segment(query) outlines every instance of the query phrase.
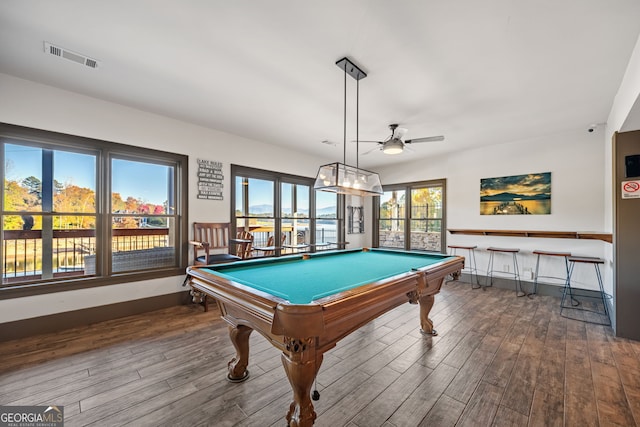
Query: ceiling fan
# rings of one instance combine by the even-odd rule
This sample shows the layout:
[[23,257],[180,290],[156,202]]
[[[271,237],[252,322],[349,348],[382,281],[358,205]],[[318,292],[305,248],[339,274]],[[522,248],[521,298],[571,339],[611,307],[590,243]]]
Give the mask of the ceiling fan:
[[381,150],[383,153],[391,155],[395,154],[399,154],[403,152],[405,148],[409,149],[408,144],[427,142],[443,141],[445,136],[435,136],[418,138],[403,140],[404,136],[408,129],[398,127],[398,124],[390,124],[389,127],[392,133],[388,138],[383,141],[357,141],[364,143],[375,143],[379,145],[377,147],[362,154],[365,155],[377,150]]

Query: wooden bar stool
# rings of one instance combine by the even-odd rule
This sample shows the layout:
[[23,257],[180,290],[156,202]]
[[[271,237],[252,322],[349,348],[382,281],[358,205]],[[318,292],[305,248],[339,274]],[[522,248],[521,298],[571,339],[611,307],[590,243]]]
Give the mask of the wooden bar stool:
[[[534,278],[533,291],[528,295],[537,294],[539,279],[540,277],[560,280],[564,281],[563,285],[566,286],[566,284],[569,279],[569,263],[568,258],[572,254],[568,252],[558,252],[539,250],[534,250],[533,254],[537,256]],[[565,278],[560,277],[552,276],[539,275],[539,270],[540,258],[541,256],[564,257],[565,269]]]
[[[584,322],[609,326],[612,324],[608,313],[606,298],[612,298],[604,290],[603,281],[599,265],[604,264],[604,260],[596,257],[574,256],[568,257],[569,267],[569,275],[563,293],[561,304],[561,316],[575,320],[585,321]],[[571,287],[571,277],[576,264],[592,264],[594,267],[599,288],[599,296],[578,295],[573,292],[579,289]],[[584,319],[578,319],[568,316],[564,311],[567,310],[575,310],[594,313],[606,319],[601,321]],[[576,297],[592,299],[596,299],[602,302],[603,309],[599,310],[597,306],[593,309],[585,306]],[[567,293],[569,297],[568,306],[566,303]]]
[[[517,253],[521,250],[517,248],[502,248],[490,247],[486,249],[490,254],[487,272],[489,284],[484,286],[493,286],[493,273],[496,272],[506,274],[513,275],[515,283],[516,296],[520,297],[527,295],[522,291],[522,287],[517,259]],[[513,272],[497,270],[494,270],[494,259],[496,253],[500,253],[512,256]]]
[[[476,245],[472,246],[456,245],[447,245],[450,250],[449,255],[457,255],[457,251],[458,249],[467,251],[467,255],[466,260],[468,260],[468,264],[466,263],[464,264],[469,266],[465,268],[460,272],[469,272],[471,279],[472,289],[477,289],[481,287],[478,277],[477,270],[477,265],[475,257],[475,250],[477,247]],[[475,285],[474,282],[474,274],[475,276]]]

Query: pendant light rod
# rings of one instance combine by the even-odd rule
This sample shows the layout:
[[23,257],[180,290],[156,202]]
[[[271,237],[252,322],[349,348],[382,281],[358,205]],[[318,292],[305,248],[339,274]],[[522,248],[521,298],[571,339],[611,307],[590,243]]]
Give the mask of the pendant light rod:
[[359,168],[359,80],[357,80],[356,85],[356,168]]
[[347,74],[356,80],[357,84],[356,103],[356,168],[359,164],[359,81],[368,75],[346,57],[336,61],[336,65],[344,71],[344,108],[343,121],[344,125],[343,136],[343,161],[346,165],[346,124],[347,94],[347,87],[346,78]]
[[[346,144],[347,88],[346,75],[348,74],[357,81],[356,118],[356,141],[359,146],[359,80],[367,76],[358,66],[345,57],[335,63],[344,73],[344,123],[343,134],[344,163],[333,163],[320,166],[314,185],[315,190],[325,191],[338,194],[353,195],[361,197],[366,196],[378,196],[384,194],[378,173],[361,169],[346,164]],[[358,148],[357,146],[356,163],[358,165]]]
[[346,121],[347,99],[347,62],[344,62],[344,97],[343,120],[343,163],[346,164]]

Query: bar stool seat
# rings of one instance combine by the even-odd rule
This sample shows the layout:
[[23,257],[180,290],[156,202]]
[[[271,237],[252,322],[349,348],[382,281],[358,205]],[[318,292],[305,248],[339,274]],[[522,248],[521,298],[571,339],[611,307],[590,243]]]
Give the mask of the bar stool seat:
[[[493,273],[495,272],[505,274],[513,275],[515,283],[516,296],[520,297],[527,295],[522,291],[522,287],[517,259],[517,254],[521,250],[518,248],[504,248],[490,247],[486,249],[490,253],[487,271],[489,284],[484,286],[488,287],[493,286]],[[513,272],[497,270],[494,269],[494,261],[496,252],[512,256]]]
[[[471,246],[459,245],[448,245],[450,255],[456,255],[458,250],[466,250],[468,255],[465,260],[466,262],[468,259],[468,267],[465,261],[465,268],[461,272],[467,271],[470,274],[472,289],[477,289],[482,287],[479,282],[477,270],[477,265],[475,257],[475,249],[478,247],[475,245]],[[474,274],[475,276],[475,285],[474,282]]]
[[[536,249],[532,253],[537,256],[534,278],[533,291],[528,295],[537,294],[539,279],[540,277],[552,279],[562,280],[564,285],[566,286],[566,284],[569,279],[569,263],[568,259],[572,254],[569,252],[561,252],[540,250]],[[565,264],[565,269],[566,273],[564,278],[560,277],[552,276],[539,275],[540,256],[563,257]]]
[[[606,294],[604,290],[603,281],[599,266],[605,262],[603,259],[597,257],[577,256],[568,256],[569,268],[569,275],[563,292],[563,296],[561,302],[561,316],[563,317],[595,324],[610,326],[611,322],[608,312],[606,298],[611,298],[611,295]],[[578,295],[573,292],[580,289],[571,286],[571,278],[576,264],[592,264],[594,267],[599,288],[599,296]],[[578,319],[568,316],[564,311],[566,310],[575,310],[594,313],[600,316],[600,320]],[[583,303],[577,299],[577,297],[591,299],[596,299],[602,302],[603,309],[599,310],[597,306],[594,308],[585,307]],[[567,293],[569,296],[569,305],[566,304]],[[602,321],[602,315],[606,319]]]

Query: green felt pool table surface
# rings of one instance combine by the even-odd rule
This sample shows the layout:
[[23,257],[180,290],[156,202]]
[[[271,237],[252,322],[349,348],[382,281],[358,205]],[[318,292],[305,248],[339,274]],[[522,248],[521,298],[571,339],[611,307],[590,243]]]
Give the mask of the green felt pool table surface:
[[377,249],[365,250],[358,249],[314,254],[307,258],[301,255],[248,261],[209,267],[203,269],[213,274],[283,299],[295,304],[308,304],[315,300],[367,284],[453,259],[446,255]]

